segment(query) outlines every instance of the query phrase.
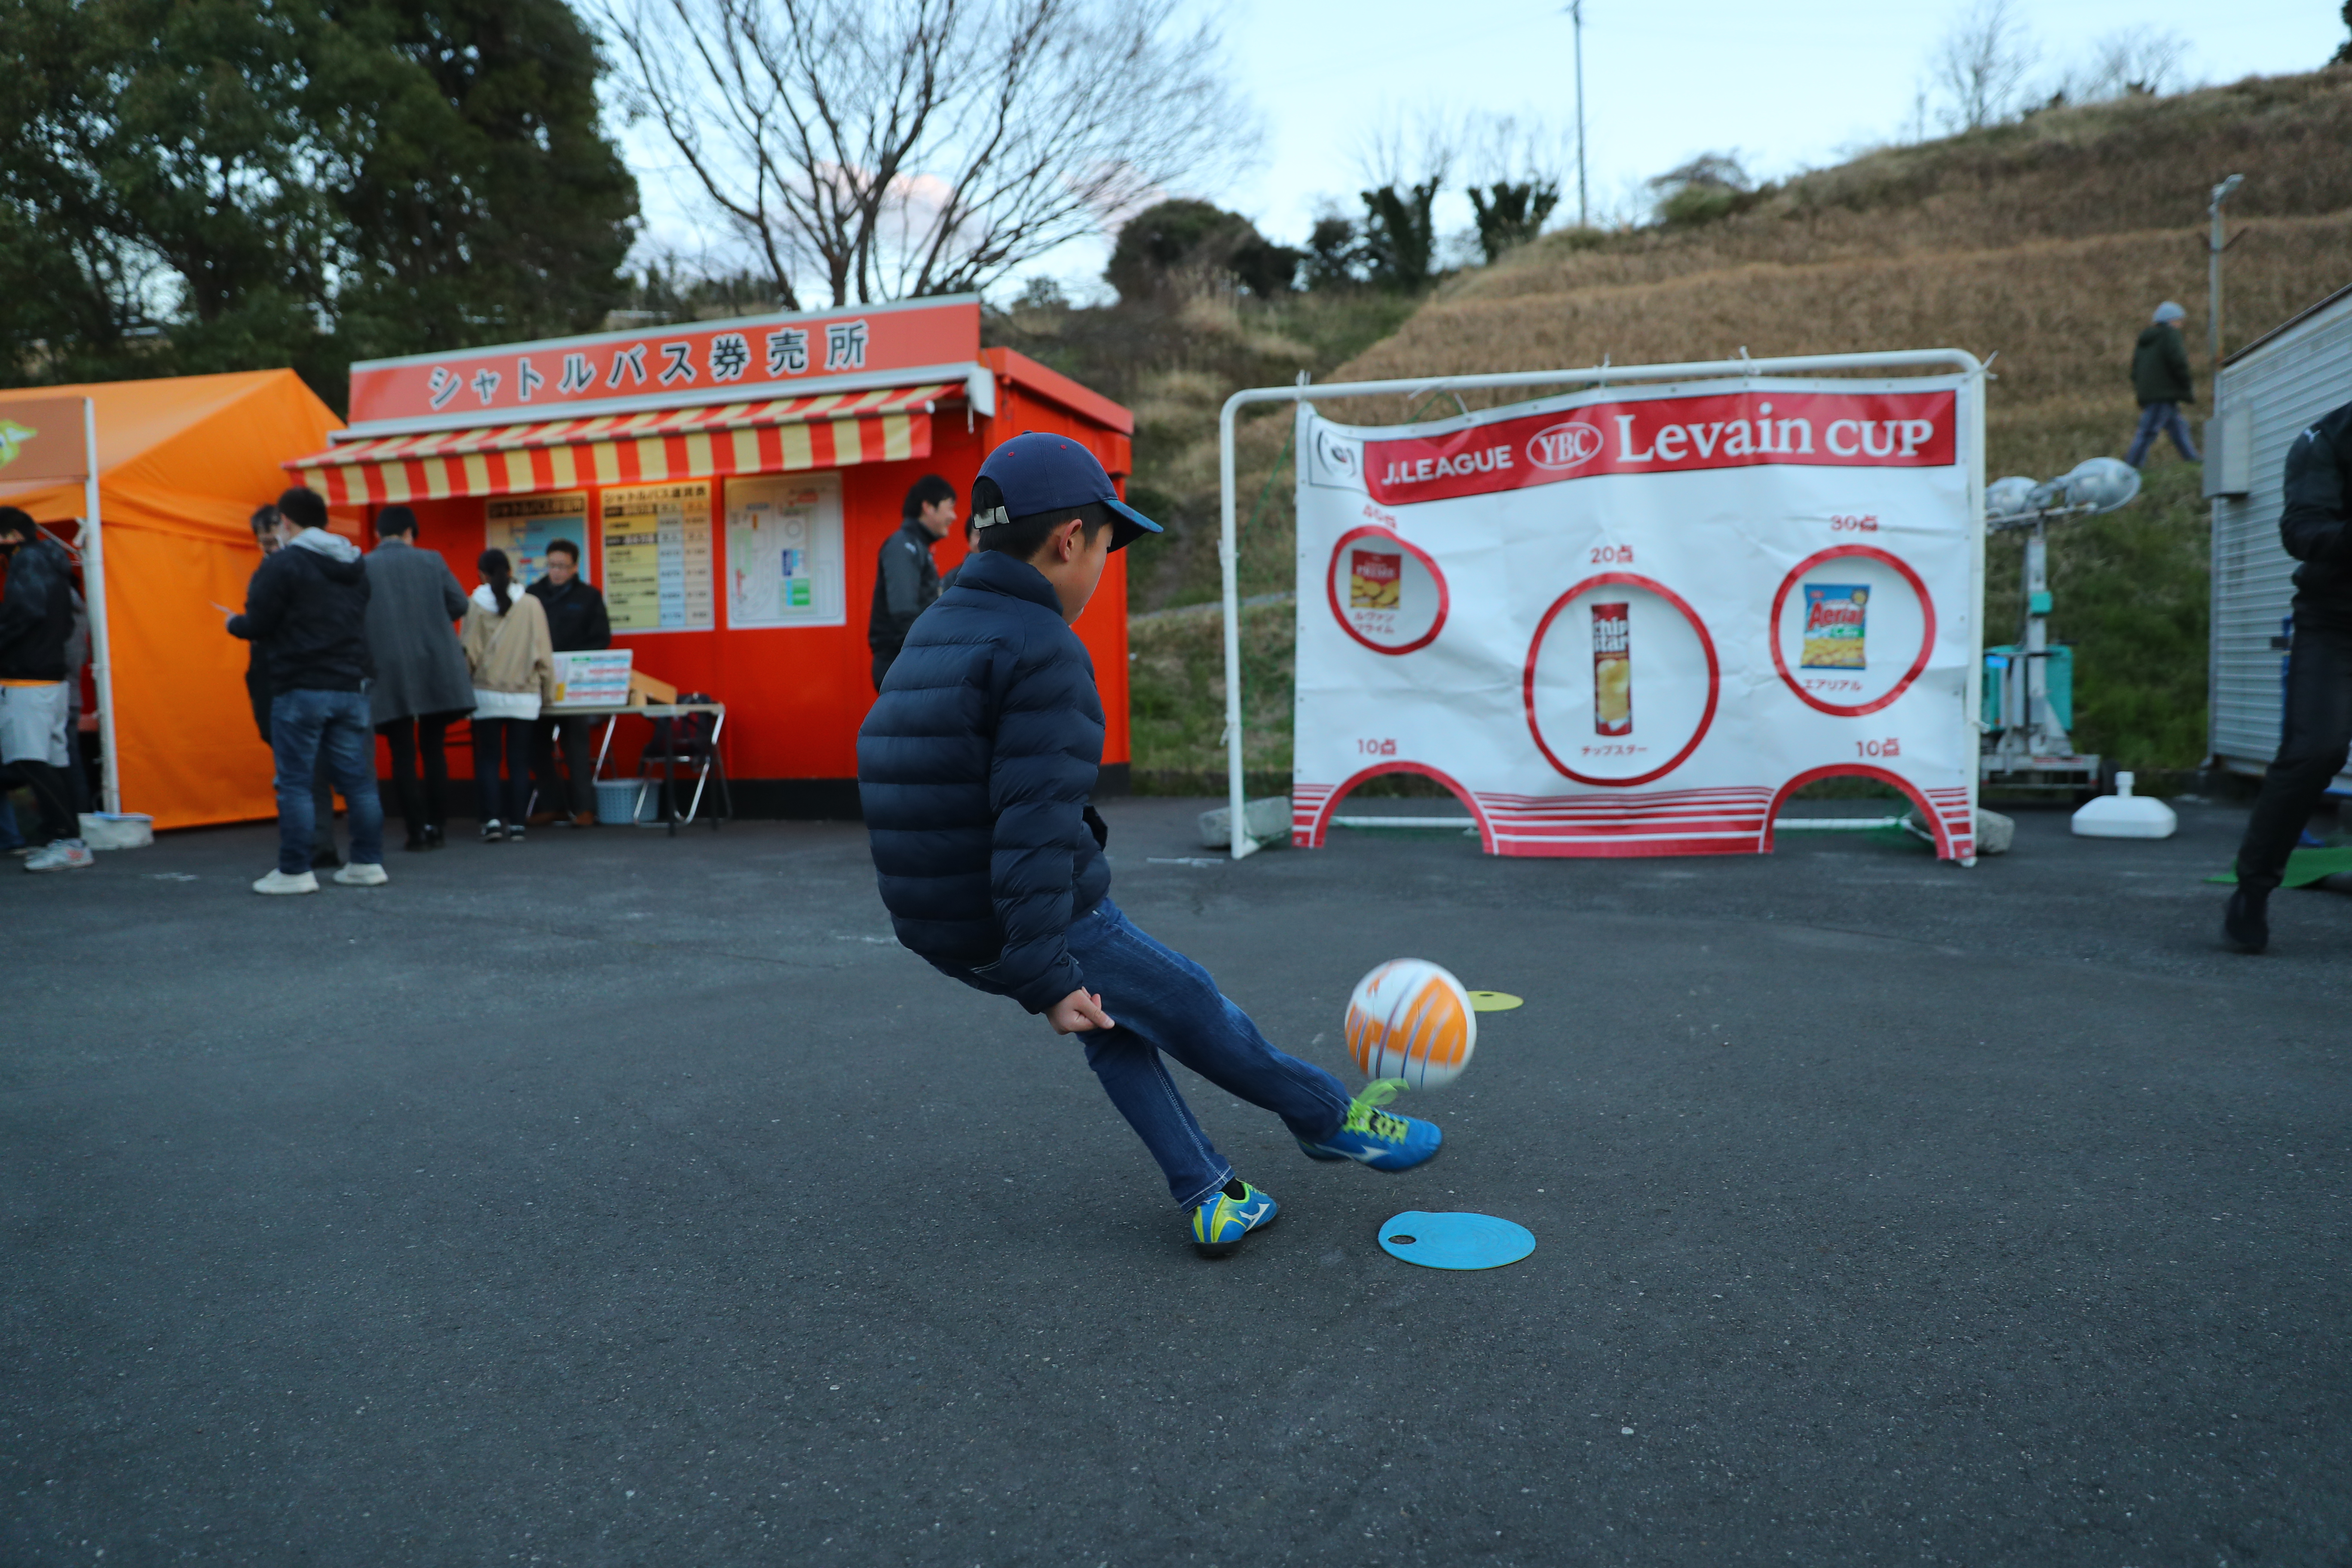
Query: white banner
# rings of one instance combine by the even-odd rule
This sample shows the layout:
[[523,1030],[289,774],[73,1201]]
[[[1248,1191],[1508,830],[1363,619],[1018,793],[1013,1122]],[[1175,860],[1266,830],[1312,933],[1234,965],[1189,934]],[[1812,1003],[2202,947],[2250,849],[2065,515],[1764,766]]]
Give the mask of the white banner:
[[1300,407],[1294,843],[1319,846],[1340,799],[1360,782],[1384,773],[1419,773],[1444,784],[1469,807],[1488,853],[1567,857],[1769,852],[1774,816],[1800,785],[1843,773],[1898,785],[1934,828],[1938,854],[1971,862],[1978,746],[1971,700],[1980,662],[1979,394],[1968,377],[1893,380],[1733,380],[1591,392],[1423,426],[1351,428]]

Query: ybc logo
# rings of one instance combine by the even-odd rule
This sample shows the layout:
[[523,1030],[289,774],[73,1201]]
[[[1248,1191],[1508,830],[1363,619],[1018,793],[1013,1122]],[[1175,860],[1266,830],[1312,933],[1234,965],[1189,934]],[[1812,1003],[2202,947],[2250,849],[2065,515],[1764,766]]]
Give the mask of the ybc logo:
[[1526,450],[1530,462],[1540,468],[1555,471],[1570,469],[1583,464],[1601,453],[1604,437],[1597,427],[1578,421],[1549,426],[1528,438]]
[[39,431],[27,428],[5,419],[0,419],[0,468],[4,468],[14,462],[19,455],[23,445],[37,437]]

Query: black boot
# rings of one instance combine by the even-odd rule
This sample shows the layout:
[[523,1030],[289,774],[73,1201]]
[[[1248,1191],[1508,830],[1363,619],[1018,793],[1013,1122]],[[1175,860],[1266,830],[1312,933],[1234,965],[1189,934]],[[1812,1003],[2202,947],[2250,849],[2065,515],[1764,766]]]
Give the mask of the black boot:
[[2239,951],[2250,954],[2260,954],[2265,951],[2269,936],[2266,914],[2267,892],[2254,892],[2242,887],[2231,893],[2225,911],[2224,923],[2225,940]]
[[446,847],[446,835],[444,827],[437,825],[427,825],[421,831],[421,847],[428,851]]

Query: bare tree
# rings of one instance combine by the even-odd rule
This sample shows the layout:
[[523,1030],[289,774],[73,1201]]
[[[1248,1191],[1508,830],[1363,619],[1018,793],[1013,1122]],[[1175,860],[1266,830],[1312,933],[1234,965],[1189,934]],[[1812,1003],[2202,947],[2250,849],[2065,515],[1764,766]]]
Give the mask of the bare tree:
[[2177,90],[2184,84],[2184,63],[2190,48],[2186,39],[2175,33],[2140,26],[2104,34],[2094,45],[2091,64],[2070,86],[2069,96],[2079,101],[2099,101],[2136,95],[2160,95]]
[[984,288],[1046,251],[1156,197],[1166,184],[1221,172],[1249,155],[1255,132],[1223,83],[1219,39],[1209,26],[1180,27],[1177,0],[607,0],[606,24],[625,68],[629,107],[659,124],[717,211],[756,253],[788,308],[802,308],[804,289],[840,304]]
[[1948,130],[1974,130],[2003,121],[2015,107],[2037,57],[2035,47],[2007,0],[1978,0],[1938,44],[1933,58],[1933,77],[1948,100],[1941,113]]

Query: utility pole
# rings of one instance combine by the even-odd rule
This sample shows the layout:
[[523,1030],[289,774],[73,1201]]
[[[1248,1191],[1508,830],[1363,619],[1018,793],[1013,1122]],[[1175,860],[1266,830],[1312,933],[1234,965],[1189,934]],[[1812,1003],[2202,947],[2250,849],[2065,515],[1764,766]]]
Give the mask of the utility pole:
[[2222,353],[2222,253],[2225,248],[2223,204],[2243,182],[2243,174],[2232,174],[2212,188],[2209,209],[2210,234],[2209,240],[2209,345],[2210,363],[2218,374]]
[[1590,227],[1586,168],[1585,127],[1581,40],[1582,21],[1581,9],[1582,0],[1570,0],[1568,8],[1574,28],[1580,227]]

